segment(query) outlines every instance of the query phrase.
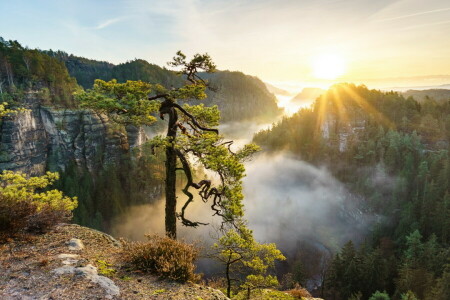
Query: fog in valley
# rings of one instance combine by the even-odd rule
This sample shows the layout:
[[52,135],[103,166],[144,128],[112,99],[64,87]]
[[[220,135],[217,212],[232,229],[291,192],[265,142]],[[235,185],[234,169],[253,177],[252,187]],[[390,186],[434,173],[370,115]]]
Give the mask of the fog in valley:
[[[326,168],[313,166],[294,157],[287,152],[272,154],[261,151],[250,161],[246,163],[246,177],[244,178],[245,216],[258,242],[270,243],[275,242],[288,258],[295,256],[301,247],[307,245],[310,250],[330,254],[335,252],[346,242],[351,239],[358,243],[367,232],[368,225],[372,222],[373,217],[365,215],[356,208],[357,198],[346,190],[343,184],[336,180]],[[118,218],[112,231],[113,235],[125,237],[134,240],[143,240],[145,234],[164,234],[164,196],[158,201],[152,204],[135,206]],[[194,241],[208,249],[214,240],[210,237],[217,235],[214,228],[220,224],[220,218],[212,216],[210,205],[197,198],[187,211],[187,219],[211,224],[197,228],[178,226],[178,236],[189,241]],[[251,142],[254,132],[271,127],[271,123],[259,124],[248,122],[222,124],[219,129],[226,139],[234,140],[233,148]],[[211,264],[200,261],[199,270],[207,274],[212,273]],[[180,192],[178,196],[179,210],[184,203],[185,195]]]

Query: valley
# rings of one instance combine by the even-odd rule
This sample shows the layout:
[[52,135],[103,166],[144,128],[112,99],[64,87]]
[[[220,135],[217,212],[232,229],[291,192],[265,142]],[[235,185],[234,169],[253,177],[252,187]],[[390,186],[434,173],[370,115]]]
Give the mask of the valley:
[[[404,92],[384,91],[347,83],[335,84],[326,89],[305,87],[296,95],[242,72],[220,70],[214,73],[198,73],[213,89],[205,90],[206,99],[199,101],[194,97],[181,97],[180,107],[198,117],[202,123],[199,128],[187,117],[172,125],[181,129],[180,150],[192,137],[196,143],[181,162],[192,165],[192,179],[220,185],[224,174],[238,174],[230,198],[242,199],[245,221],[258,243],[275,243],[286,259],[275,264],[272,273],[282,291],[293,290],[298,283],[313,295],[328,299],[368,299],[376,290],[398,295],[411,291],[424,300],[446,293],[442,283],[448,279],[450,270],[445,263],[449,258],[450,218],[449,194],[450,178],[449,140],[450,134],[450,93],[447,89],[409,90]],[[2,118],[0,125],[0,170],[22,172],[29,176],[43,175],[48,171],[59,171],[61,178],[54,186],[71,197],[77,197],[78,207],[74,210],[72,222],[135,241],[145,240],[144,234],[164,234],[165,185],[167,181],[167,153],[157,148],[161,145],[171,120],[161,120],[164,112],[153,111],[146,116],[149,122],[123,124],[115,120],[132,110],[133,90],[126,85],[138,81],[137,88],[147,84],[162,84],[167,94],[182,91],[189,75],[179,76],[174,72],[138,58],[118,65],[67,54],[62,51],[44,51],[23,47],[18,42],[1,40],[1,99],[15,107],[24,107],[26,111]],[[177,236],[191,242],[197,242],[206,250],[218,241],[213,238],[222,222],[223,215],[213,213],[204,196],[196,194],[188,211],[189,218],[209,225],[196,228],[180,225]],[[246,144],[254,143],[262,148],[250,158],[232,161],[224,173],[214,173],[220,163],[227,162],[228,156],[223,156],[221,161],[208,160],[197,150],[199,129],[216,122],[211,112],[217,109],[220,116],[219,133],[223,135],[205,148],[212,152],[222,146],[232,158],[239,157]],[[103,102],[98,110],[83,106],[83,101],[109,99],[115,92],[117,98],[126,102],[115,116]],[[205,254],[196,265],[207,281],[222,275],[223,270]],[[95,83],[113,86],[107,95],[90,95],[95,79],[106,80]],[[191,177],[179,172],[174,186],[181,191]],[[177,212],[182,211],[187,194],[177,190]],[[245,177],[240,179],[241,170],[237,163],[245,165]],[[228,209],[240,212],[240,202]],[[192,108],[202,102],[200,112]],[[183,169],[175,163],[176,172]],[[188,131],[181,122],[193,129]],[[410,282],[423,282],[419,286]]]

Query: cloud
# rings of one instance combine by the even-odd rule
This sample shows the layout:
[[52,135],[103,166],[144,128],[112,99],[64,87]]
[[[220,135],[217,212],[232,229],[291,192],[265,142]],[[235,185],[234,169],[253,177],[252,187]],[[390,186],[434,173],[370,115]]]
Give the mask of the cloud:
[[130,17],[126,16],[123,16],[121,17],[120,17],[109,19],[98,24],[94,29],[98,30],[106,28],[112,25],[122,21]]
[[435,13],[439,12],[448,11],[450,10],[450,6],[446,8],[436,9],[427,11],[419,12],[411,14],[403,15],[395,17],[382,19],[374,20],[374,22],[381,22],[390,21],[408,18],[418,16]]

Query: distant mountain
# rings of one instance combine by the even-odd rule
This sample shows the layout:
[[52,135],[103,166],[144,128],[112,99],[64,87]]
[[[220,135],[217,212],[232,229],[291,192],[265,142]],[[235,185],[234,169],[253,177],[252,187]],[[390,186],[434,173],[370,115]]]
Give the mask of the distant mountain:
[[303,103],[307,101],[309,102],[312,100],[314,100],[321,95],[326,92],[325,90],[318,88],[305,88],[291,100],[292,103],[296,103],[298,104]]
[[98,61],[76,56],[67,53],[62,51],[45,50],[44,53],[50,56],[58,59],[64,63],[71,76],[75,77],[77,79],[77,83],[86,89],[91,88],[95,79],[109,80],[111,76],[112,69],[116,66],[115,65],[105,61]]
[[180,86],[183,82],[181,78],[177,76],[174,72],[150,63],[141,59],[137,59],[116,65],[103,61],[98,61],[72,55],[62,51],[51,51],[44,51],[49,55],[55,57],[64,62],[70,74],[77,79],[77,82],[86,89],[91,88],[95,79],[100,79],[108,81],[112,79],[116,79],[120,82],[124,82],[128,80],[140,80],[152,83],[159,83],[165,86]]
[[420,102],[424,101],[428,98],[434,99],[434,100],[439,102],[448,101],[450,100],[450,89],[428,89],[426,90],[409,90],[403,93],[402,93],[406,98],[411,97]]
[[276,95],[288,96],[292,94],[287,91],[277,87],[266,82],[264,82],[268,91]]
[[[267,90],[266,86],[261,80],[256,77],[246,75],[240,72],[219,71],[211,74],[202,73],[201,77],[210,81],[211,85],[218,89],[215,91],[207,90],[208,98],[202,101],[206,106],[218,105],[221,115],[221,120],[225,122],[230,121],[253,120],[270,121],[281,113],[276,104],[276,97]],[[138,59],[117,65],[102,61],[98,61],[76,56],[60,51],[45,51],[48,55],[55,57],[64,62],[71,76],[75,77],[78,83],[86,89],[91,88],[95,79],[109,80],[116,79],[120,82],[124,82],[128,80],[140,80],[152,83],[158,83],[168,87],[176,87],[181,86],[184,82],[183,78],[179,76],[174,72],[150,63],[142,59]],[[195,100],[195,104],[200,103]]]
[[266,87],[265,83],[258,78],[253,76],[247,75],[241,72],[231,71],[219,71],[215,73],[202,73],[201,77],[207,79],[212,87],[216,89],[216,91],[207,90],[208,97],[205,101],[206,105],[218,105],[221,112],[221,120],[225,122],[232,121],[250,120],[259,121],[272,121],[283,112],[278,107],[276,97]]

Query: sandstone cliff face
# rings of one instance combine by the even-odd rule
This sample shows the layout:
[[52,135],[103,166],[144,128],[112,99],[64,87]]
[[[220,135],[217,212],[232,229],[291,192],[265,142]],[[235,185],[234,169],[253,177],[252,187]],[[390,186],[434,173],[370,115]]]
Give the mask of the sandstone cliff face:
[[129,152],[131,148],[141,145],[146,139],[143,129],[130,126],[126,127],[115,125],[108,121],[107,117],[90,111],[82,110],[56,109],[39,105],[39,99],[37,93],[29,93],[26,97],[26,105],[29,110],[21,114],[3,119],[0,124],[0,171],[5,169],[24,172],[33,175],[41,174],[47,170],[64,169],[69,163],[74,162],[79,166],[83,166],[91,171],[110,163],[118,162],[121,157]]

